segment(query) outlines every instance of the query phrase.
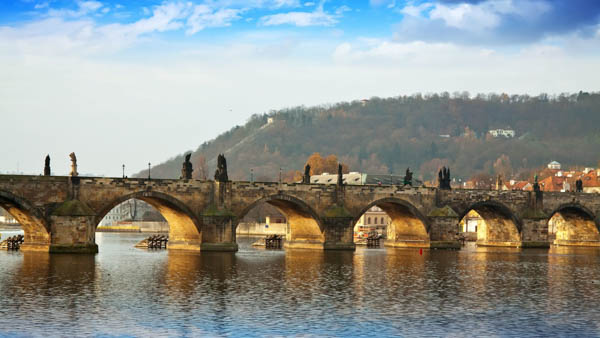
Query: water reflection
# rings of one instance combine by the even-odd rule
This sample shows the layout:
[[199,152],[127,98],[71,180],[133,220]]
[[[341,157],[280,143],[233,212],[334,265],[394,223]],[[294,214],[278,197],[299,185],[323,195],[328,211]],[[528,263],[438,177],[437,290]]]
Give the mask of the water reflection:
[[356,252],[328,252],[308,250],[265,250],[251,247],[252,239],[239,238],[240,251],[236,253],[189,253],[141,250],[132,248],[141,235],[99,234],[100,253],[96,255],[52,255],[36,253],[0,252],[0,293],[4,305],[0,309],[0,335],[42,335],[83,336],[87,335],[234,336],[312,335],[317,336],[469,336],[511,335],[516,336],[571,335],[587,336],[600,334],[598,320],[600,311],[596,300],[600,298],[600,248],[554,247],[550,250],[522,250],[510,248],[478,248],[470,245],[460,251],[428,250],[392,248],[370,249],[359,247]]

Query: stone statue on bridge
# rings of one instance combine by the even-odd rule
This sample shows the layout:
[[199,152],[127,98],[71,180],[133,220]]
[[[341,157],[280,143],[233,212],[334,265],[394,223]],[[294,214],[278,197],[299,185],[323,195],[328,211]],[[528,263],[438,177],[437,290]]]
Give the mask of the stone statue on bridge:
[[340,163],[338,163],[338,169],[337,180],[337,184],[338,186],[342,186],[343,185],[343,181],[342,164]]
[[305,184],[310,184],[310,172],[311,168],[310,164],[306,164],[304,172],[303,179],[302,183]]
[[411,169],[407,168],[406,171],[403,183],[406,187],[406,185],[412,186],[412,179],[413,173],[409,170]]
[[69,154],[71,161],[71,169],[70,176],[78,176],[77,167],[77,160],[76,156],[74,152],[73,152]]
[[191,153],[190,153],[185,156],[185,160],[183,164],[181,179],[192,179],[192,177],[193,167],[191,161],[190,163]]
[[44,174],[44,176],[50,176],[51,174],[50,161],[50,157],[48,154],[45,159]]
[[450,185],[451,180],[450,175],[450,169],[445,167],[444,167],[439,171],[438,176],[438,188],[444,190],[450,190],[451,188],[451,183]]
[[538,176],[536,173],[534,176],[534,180],[533,189],[535,192],[539,192],[541,191],[540,186],[538,180]]
[[219,154],[217,160],[217,169],[216,169],[214,177],[215,181],[220,182],[228,182],[227,166],[226,161],[224,154]]
[[576,180],[576,192],[583,192],[583,182],[580,178]]

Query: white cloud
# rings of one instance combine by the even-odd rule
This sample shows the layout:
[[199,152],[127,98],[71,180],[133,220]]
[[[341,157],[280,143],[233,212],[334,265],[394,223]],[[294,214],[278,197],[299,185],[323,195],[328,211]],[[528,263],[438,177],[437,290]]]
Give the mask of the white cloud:
[[43,2],[41,3],[37,3],[35,6],[34,4],[34,9],[43,9],[49,7],[49,2]]
[[335,9],[335,14],[339,16],[340,16],[345,12],[347,12],[353,10],[349,7],[345,5],[343,5]]
[[496,13],[487,10],[479,5],[473,5],[464,3],[456,6],[449,6],[438,4],[430,11],[430,19],[440,19],[444,21],[447,26],[468,30],[472,30],[476,31],[482,29],[487,29],[495,27],[500,23],[500,16]]
[[421,17],[423,12],[433,6],[434,5],[430,3],[426,3],[420,4],[416,6],[411,3],[410,3],[406,5],[406,6],[399,10],[400,13],[411,16],[416,17]]
[[310,7],[315,5],[315,3],[313,2],[305,2],[304,5],[306,7]]
[[332,14],[326,13],[323,9],[323,2],[312,12],[297,12],[297,11],[264,16],[260,18],[260,24],[267,26],[283,25],[286,24],[294,25],[298,27],[317,26],[331,26],[337,23],[337,19],[341,13]]
[[529,19],[533,19],[550,10],[551,6],[546,1],[540,0],[535,0],[521,1],[517,4],[514,0],[488,0],[476,4],[462,3],[454,5],[448,5],[441,3],[423,3],[415,6],[411,1],[399,11],[403,14],[426,20],[441,20],[446,26],[464,30],[476,32],[482,30],[492,29],[499,26],[504,15],[517,15]]
[[300,6],[300,4],[298,0],[274,0],[273,3],[273,7],[277,8],[288,7],[296,7]]
[[[190,14],[189,5],[181,3],[166,3],[160,6],[155,7],[151,16],[129,24],[113,24],[99,25],[94,21],[86,17],[74,19],[69,19],[62,16],[53,16],[40,20],[30,22],[18,27],[0,27],[0,56],[9,54],[18,55],[76,55],[103,54],[110,53],[129,46],[137,41],[142,35],[154,32],[161,32],[178,29],[184,26],[183,19]],[[93,6],[85,8],[101,8]]]
[[193,12],[189,17],[186,24],[188,28],[185,34],[194,34],[199,31],[209,27],[221,27],[230,26],[232,21],[240,19],[241,10],[237,9],[221,9],[214,11],[209,6],[203,5],[196,5]]
[[100,2],[96,1],[77,1],[77,10],[63,9],[58,9],[50,8],[48,11],[48,16],[55,17],[81,17],[95,12],[99,10],[104,5]]
[[273,9],[288,8],[301,7],[300,0],[211,0],[204,3],[216,9],[219,8],[254,8]]

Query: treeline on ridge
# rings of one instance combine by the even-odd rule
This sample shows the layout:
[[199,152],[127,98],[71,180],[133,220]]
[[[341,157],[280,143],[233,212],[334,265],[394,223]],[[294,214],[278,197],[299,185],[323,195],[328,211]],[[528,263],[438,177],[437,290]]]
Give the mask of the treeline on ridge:
[[[229,178],[237,180],[245,180],[274,181],[278,179],[281,170],[285,180],[292,181],[297,171],[301,171],[309,156],[316,153],[326,156],[333,153],[349,170],[376,174],[401,173],[409,166],[420,180],[433,179],[441,166],[451,166],[454,177],[467,178],[478,173],[501,174],[505,177],[530,176],[532,168],[538,168],[555,159],[566,166],[596,166],[598,159],[597,151],[600,145],[600,93],[584,93],[553,95],[542,94],[537,96],[497,94],[474,95],[464,92],[404,96],[338,103],[326,106],[288,108],[263,114],[253,114],[244,126],[236,126],[213,140],[202,143],[192,154],[195,178],[212,178],[216,165],[216,155],[224,152],[228,160]],[[174,178],[179,177],[184,154],[180,154],[153,168],[153,177]],[[513,129],[517,135],[513,138],[491,137],[489,129]]]

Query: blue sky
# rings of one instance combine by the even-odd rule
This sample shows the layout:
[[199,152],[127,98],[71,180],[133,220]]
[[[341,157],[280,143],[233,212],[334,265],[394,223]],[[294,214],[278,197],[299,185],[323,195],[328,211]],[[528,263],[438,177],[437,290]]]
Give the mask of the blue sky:
[[141,1],[14,0],[0,2],[0,116],[9,129],[4,131],[5,140],[24,140],[0,151],[0,172],[40,173],[46,152],[57,159],[54,166],[56,174],[68,173],[68,152],[77,152],[82,172],[119,176],[122,162],[133,172],[191,148],[244,121],[252,114],[290,106],[322,104],[380,96],[447,91],[530,93],[557,93],[584,90],[597,91],[600,72],[600,1],[565,0],[311,1],[283,0]]

